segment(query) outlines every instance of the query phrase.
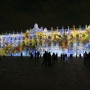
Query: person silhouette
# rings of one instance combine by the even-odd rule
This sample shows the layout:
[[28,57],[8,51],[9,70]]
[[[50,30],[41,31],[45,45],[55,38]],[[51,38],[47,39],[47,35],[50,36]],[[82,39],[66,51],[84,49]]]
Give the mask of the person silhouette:
[[37,52],[35,50],[35,62],[37,58]]
[[52,56],[52,66],[54,64],[55,66],[55,53],[53,53]]
[[21,51],[21,61],[23,58],[22,52]]
[[84,63],[86,63],[87,57],[87,53],[85,51],[84,56]]
[[37,55],[37,60],[39,60],[40,52],[38,50]]
[[45,50],[45,53],[43,54],[43,58],[42,67],[45,63],[45,66],[47,66],[47,52]]
[[47,58],[48,56],[48,66],[51,66],[51,53],[49,51]]

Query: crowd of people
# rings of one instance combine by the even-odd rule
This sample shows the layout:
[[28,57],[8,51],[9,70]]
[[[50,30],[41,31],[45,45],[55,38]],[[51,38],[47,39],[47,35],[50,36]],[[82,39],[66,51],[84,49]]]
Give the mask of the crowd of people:
[[46,51],[45,52],[43,55],[43,58],[42,67],[45,63],[45,66],[49,65],[47,66],[55,65],[55,63],[58,59],[58,57],[57,53],[55,54],[54,52],[51,56],[51,53]]
[[[51,53],[47,51],[45,51],[43,55],[42,67],[43,65],[48,66],[55,65],[55,64],[58,60],[58,54],[57,53],[53,53],[51,56]],[[35,59],[35,61],[40,59],[41,56],[39,51],[36,52],[35,50],[34,55],[31,51],[29,54],[30,55],[30,59],[36,58]],[[89,53],[85,52],[83,55],[84,64],[85,63],[90,63],[90,51]],[[68,57],[66,53],[61,53],[60,58],[61,61],[64,61],[68,59],[68,58],[71,58],[72,60],[73,54],[70,54],[70,57]],[[23,60],[23,55],[21,51],[21,60]],[[79,56],[80,59],[82,57],[80,53]],[[6,55],[2,56],[5,57],[5,56]],[[12,58],[12,53],[11,56]],[[77,54],[76,57],[77,59]],[[1,61],[1,56],[0,59]]]
[[[46,51],[45,52],[43,55],[43,58],[42,67],[43,65],[48,66],[46,65],[50,66],[54,64],[55,66],[55,62],[59,61],[58,60],[58,54],[56,53],[57,54],[53,53],[51,56],[51,53]],[[72,59],[73,58],[73,54],[69,54],[71,55],[68,57],[66,53],[61,53],[60,57],[61,61],[66,61],[68,58]],[[85,52],[83,55],[84,64],[85,63],[90,63],[90,52],[88,53]],[[80,53],[79,56],[76,55],[76,58],[79,57],[80,60],[82,57]]]

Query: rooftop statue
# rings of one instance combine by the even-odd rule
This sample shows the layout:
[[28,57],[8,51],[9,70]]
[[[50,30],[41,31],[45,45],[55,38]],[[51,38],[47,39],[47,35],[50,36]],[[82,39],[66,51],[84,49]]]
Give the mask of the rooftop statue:
[[38,24],[36,22],[34,25],[34,29],[37,29],[35,30],[39,29],[38,26]]

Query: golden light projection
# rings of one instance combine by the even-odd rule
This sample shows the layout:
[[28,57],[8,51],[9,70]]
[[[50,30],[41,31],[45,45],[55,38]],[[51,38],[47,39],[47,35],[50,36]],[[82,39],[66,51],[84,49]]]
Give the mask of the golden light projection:
[[37,48],[38,51],[43,52],[45,51],[43,50],[47,50],[51,52],[55,52],[54,51],[58,53],[58,52],[71,53],[70,50],[73,50],[73,53],[76,53],[77,49],[79,49],[79,53],[82,52],[81,49],[82,47],[82,50],[89,52],[90,48],[89,50],[90,42],[90,25],[86,28],[84,30],[75,28],[75,26],[73,26],[73,29],[67,28],[68,29],[48,30],[46,28],[44,29],[40,29],[37,24],[35,24],[33,29],[29,30],[27,30],[23,33],[22,31],[22,33],[14,34],[5,35],[1,35],[0,38],[1,51],[3,51],[6,53],[4,54],[12,53],[23,52],[27,49],[25,48],[30,48],[27,50],[32,50]]

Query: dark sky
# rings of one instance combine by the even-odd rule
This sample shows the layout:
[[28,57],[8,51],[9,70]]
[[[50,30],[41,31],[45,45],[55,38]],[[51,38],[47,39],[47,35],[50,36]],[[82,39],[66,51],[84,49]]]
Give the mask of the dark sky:
[[90,0],[0,0],[1,1],[0,4],[0,33],[4,32],[8,31],[7,32],[11,31],[12,33],[13,29],[15,31],[21,31],[21,28],[24,32],[25,30],[26,29],[33,28],[34,24],[34,23],[38,23],[39,27],[47,27],[47,29],[50,29],[51,27],[56,28],[58,26],[60,28],[62,28],[62,26],[66,27],[68,26],[73,27],[74,24],[77,27],[79,27],[80,24],[83,28],[86,24],[89,25],[90,23]]

